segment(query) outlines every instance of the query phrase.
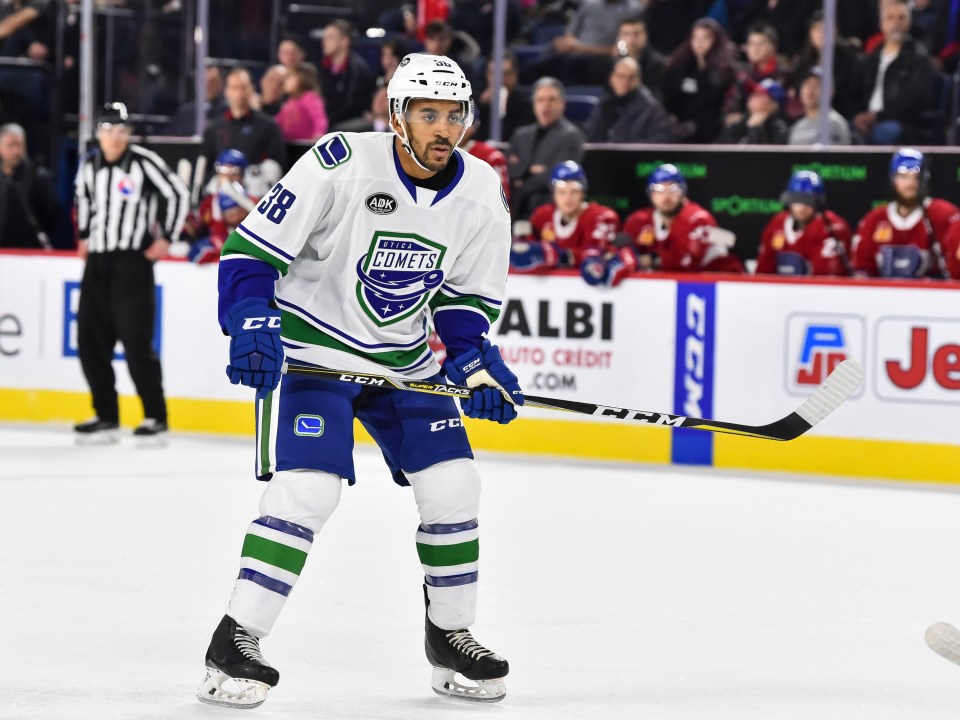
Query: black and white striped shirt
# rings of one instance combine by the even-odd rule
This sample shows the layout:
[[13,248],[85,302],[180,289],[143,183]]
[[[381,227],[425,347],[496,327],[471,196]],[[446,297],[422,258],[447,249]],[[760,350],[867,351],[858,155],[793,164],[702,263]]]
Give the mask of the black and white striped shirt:
[[75,182],[75,196],[79,237],[87,240],[89,253],[138,250],[148,247],[156,233],[172,242],[178,239],[189,208],[189,191],[179,177],[173,173],[157,154],[133,144],[116,163],[107,163],[99,149],[90,150],[81,162]]

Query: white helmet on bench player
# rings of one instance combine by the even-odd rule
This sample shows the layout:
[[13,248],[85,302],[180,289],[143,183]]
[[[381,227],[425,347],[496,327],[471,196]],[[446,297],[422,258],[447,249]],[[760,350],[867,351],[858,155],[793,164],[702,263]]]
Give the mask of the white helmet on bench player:
[[[405,115],[408,111],[411,100],[434,100],[460,102],[461,114],[448,116],[448,122],[454,122],[462,128],[453,146],[458,147],[466,131],[473,124],[474,110],[471,85],[457,63],[448,57],[415,53],[410,53],[403,58],[388,85],[387,92],[392,123],[391,127],[405,149],[420,168],[433,172],[418,160],[410,144]],[[402,130],[402,134],[396,130],[397,126]]]

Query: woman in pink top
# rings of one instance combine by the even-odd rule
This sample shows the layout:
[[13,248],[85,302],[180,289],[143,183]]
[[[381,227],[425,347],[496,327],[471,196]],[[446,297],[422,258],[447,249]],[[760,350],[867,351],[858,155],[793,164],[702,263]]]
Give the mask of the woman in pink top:
[[317,69],[312,63],[298,62],[284,80],[284,89],[288,96],[275,118],[285,140],[308,140],[312,142],[326,133],[328,126],[328,121],[323,100],[320,95],[320,89]]

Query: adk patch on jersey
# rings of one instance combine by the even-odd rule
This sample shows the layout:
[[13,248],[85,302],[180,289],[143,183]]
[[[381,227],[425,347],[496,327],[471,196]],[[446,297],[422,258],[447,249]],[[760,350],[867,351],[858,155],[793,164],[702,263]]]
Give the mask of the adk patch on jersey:
[[365,204],[368,210],[378,215],[385,215],[393,213],[397,208],[397,200],[391,195],[387,193],[379,192],[366,197]]
[[356,268],[359,281],[356,287],[357,298],[366,314],[379,326],[389,325],[418,312],[426,302],[431,292],[443,282],[444,274],[440,267],[446,248],[417,234],[379,231],[374,236],[368,251],[358,262]]

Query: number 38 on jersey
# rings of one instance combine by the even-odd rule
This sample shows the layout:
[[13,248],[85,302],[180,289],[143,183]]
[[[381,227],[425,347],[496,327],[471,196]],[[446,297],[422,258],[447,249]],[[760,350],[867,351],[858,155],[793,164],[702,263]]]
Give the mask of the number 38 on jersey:
[[295,195],[279,183],[274,186],[269,195],[266,196],[257,207],[257,211],[275,224],[280,224],[287,212],[292,206],[296,199]]

